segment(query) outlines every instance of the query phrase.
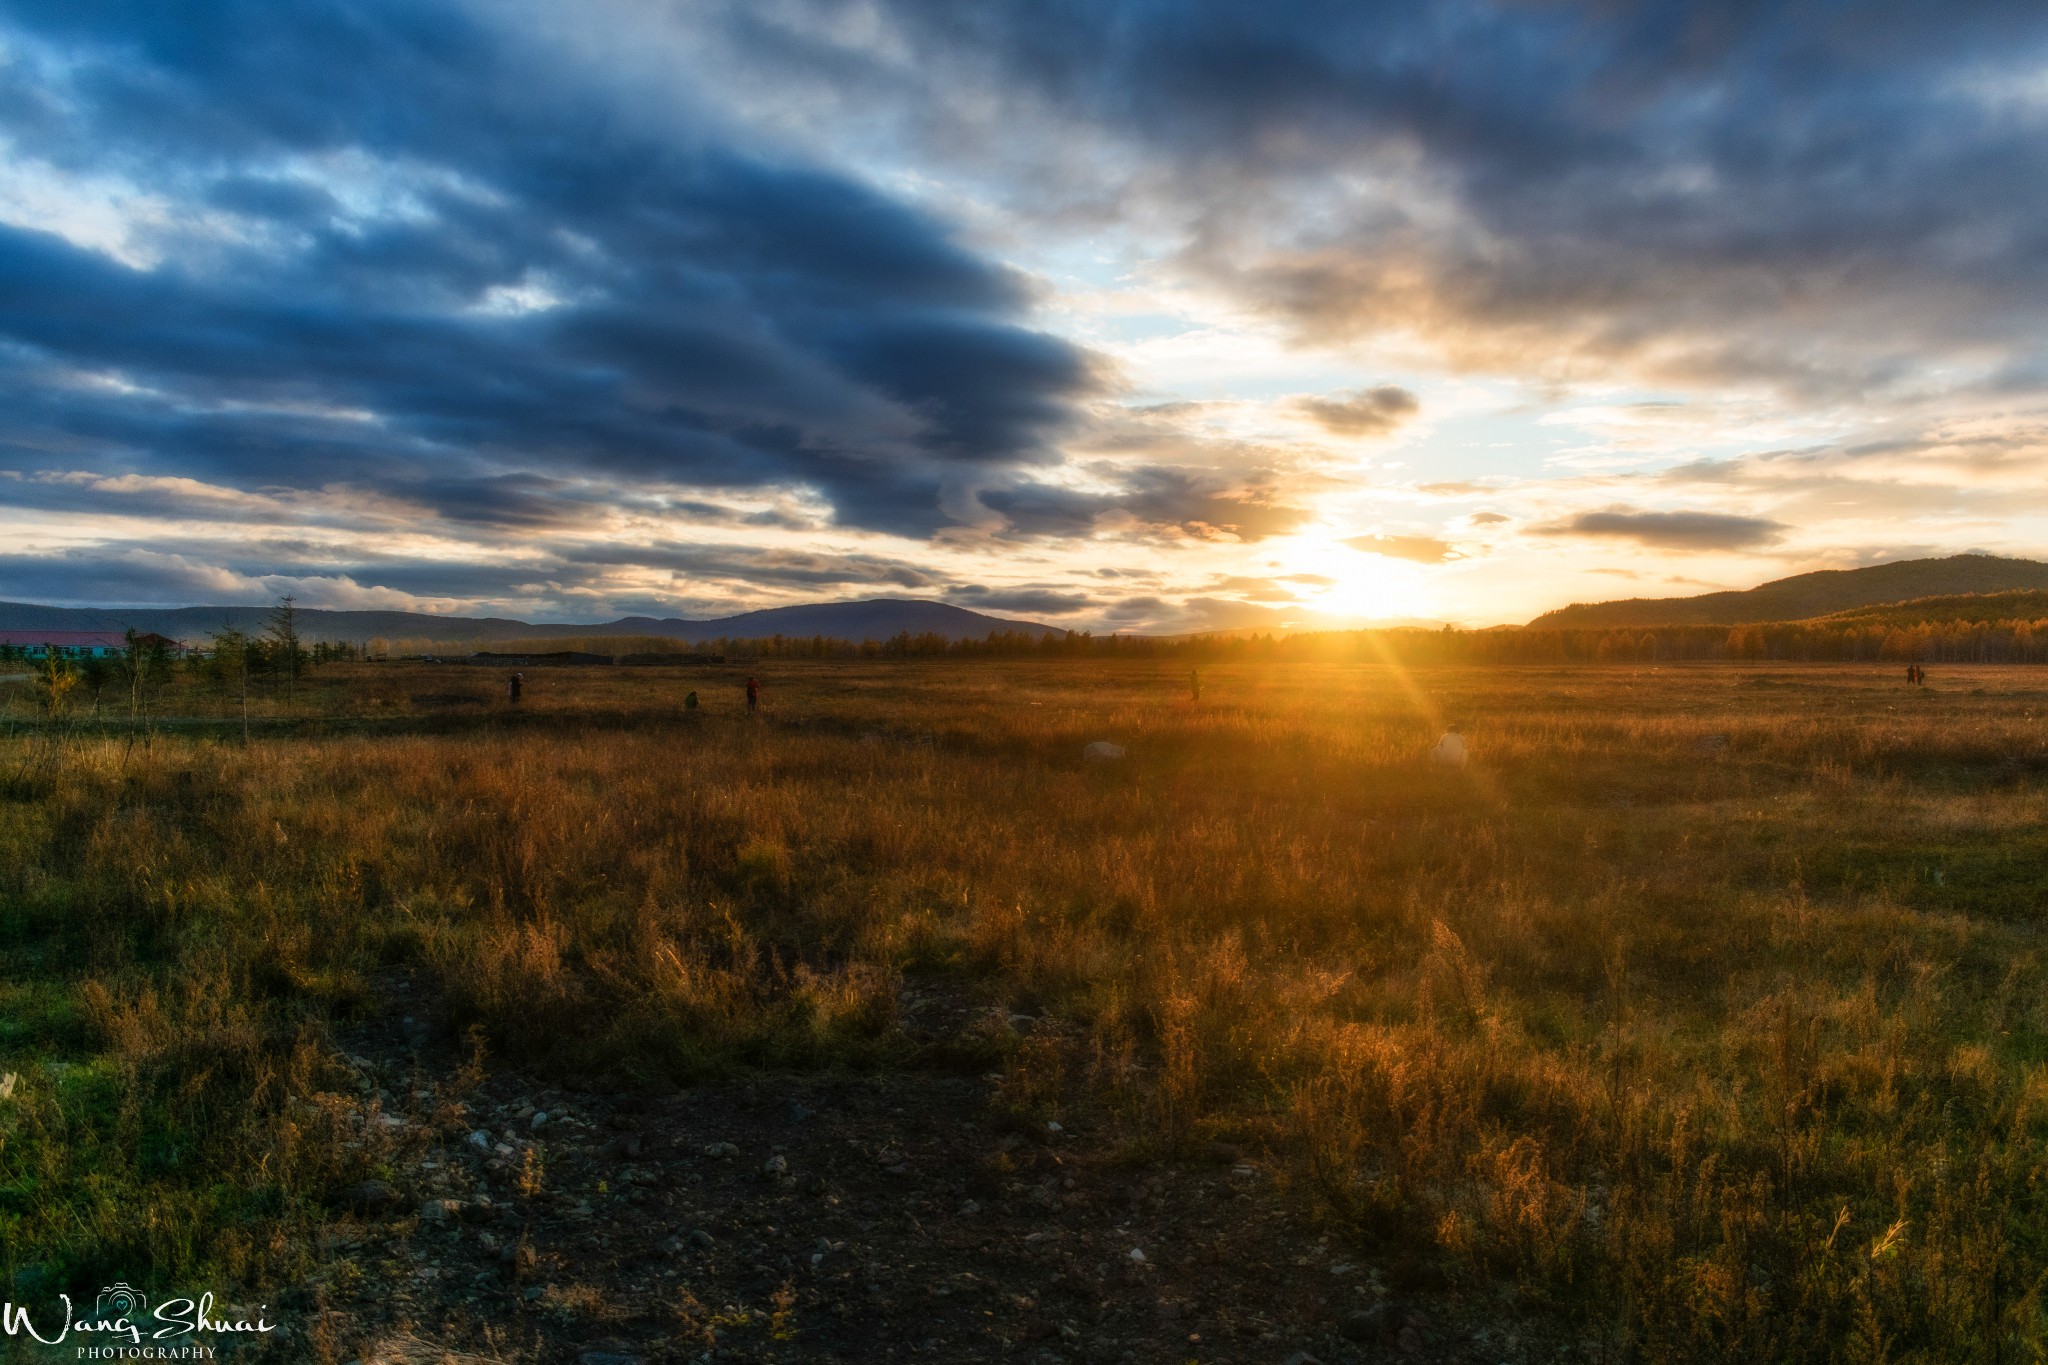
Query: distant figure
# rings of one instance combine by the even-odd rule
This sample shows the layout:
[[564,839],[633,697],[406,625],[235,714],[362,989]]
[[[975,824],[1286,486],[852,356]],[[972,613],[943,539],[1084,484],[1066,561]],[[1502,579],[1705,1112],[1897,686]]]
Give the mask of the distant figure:
[[692,690],[686,694],[683,705],[686,710],[693,710],[697,709],[699,704],[697,691]]
[[1188,676],[1188,682],[1192,702],[1199,702],[1201,695],[1201,685],[1198,669],[1190,668]]
[[508,694],[510,703],[515,705],[521,702],[523,687],[523,679],[522,674],[516,672],[511,675],[508,685]]
[[1456,725],[1449,725],[1432,752],[1433,761],[1442,766],[1460,768],[1466,765],[1468,756],[1466,744]]
[[759,691],[759,684],[757,679],[751,676],[747,679],[746,686],[747,707],[750,711],[758,709]]

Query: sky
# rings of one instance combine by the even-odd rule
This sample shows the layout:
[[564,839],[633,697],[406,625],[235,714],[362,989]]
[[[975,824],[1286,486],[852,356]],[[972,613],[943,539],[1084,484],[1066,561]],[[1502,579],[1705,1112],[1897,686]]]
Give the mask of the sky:
[[713,615],[796,602],[913,596],[1098,632],[1330,625],[1367,621],[1519,622],[1562,603],[1745,587],[1796,572],[1966,551],[2040,556],[2048,523],[2048,11],[2035,4],[1258,0],[0,0],[0,599],[86,605],[299,602],[562,621]]

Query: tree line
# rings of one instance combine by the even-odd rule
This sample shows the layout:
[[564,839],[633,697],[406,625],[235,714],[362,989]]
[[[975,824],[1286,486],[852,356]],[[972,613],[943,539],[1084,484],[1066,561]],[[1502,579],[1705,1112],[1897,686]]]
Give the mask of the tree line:
[[2048,663],[2048,619],[1983,621],[1820,620],[1756,625],[1536,630],[1399,629],[1296,634],[1248,633],[1167,638],[1070,632],[1055,635],[997,631],[980,638],[950,639],[935,633],[897,635],[887,640],[856,642],[820,636],[717,639],[695,643],[697,648],[734,659],[1143,658],[1195,663],[1244,659],[1284,659],[1431,664],[1609,663],[1702,662]]
[[[1292,634],[1242,633],[1172,637],[1002,631],[956,640],[931,632],[858,642],[824,636],[725,637],[689,642],[689,649],[737,661],[903,659],[1152,659],[1189,664],[1242,660],[1483,665],[1693,662],[2048,663],[2048,618],[1913,620],[1909,614],[1888,610],[1804,621],[1727,626],[1699,625],[1598,629],[1400,629]],[[300,679],[320,664],[388,657],[388,645],[302,640],[292,599],[286,597],[260,633],[224,627],[185,660],[189,670],[241,705],[245,728],[251,690],[279,694],[290,709]],[[126,649],[114,655],[72,660],[54,654],[38,662],[37,691],[48,716],[67,714],[86,697],[98,719],[108,704],[124,704],[131,719],[146,717],[155,694],[173,675],[175,662],[163,645],[128,631]],[[27,652],[0,649],[0,660]]]

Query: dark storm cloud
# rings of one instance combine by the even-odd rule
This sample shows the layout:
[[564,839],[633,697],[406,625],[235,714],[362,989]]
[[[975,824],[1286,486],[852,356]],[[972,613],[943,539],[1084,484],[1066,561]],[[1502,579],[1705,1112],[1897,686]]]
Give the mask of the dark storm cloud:
[[800,509],[722,505],[653,491],[629,491],[612,484],[513,473],[469,479],[435,477],[395,481],[379,490],[332,484],[315,492],[271,485],[248,491],[177,477],[44,471],[31,474],[0,470],[0,501],[13,508],[153,520],[176,519],[267,528],[281,526],[351,530],[370,538],[418,526],[423,512],[431,512],[448,529],[485,548],[518,546],[538,534],[582,533],[602,529],[620,509],[703,526],[818,530],[819,518]]
[[1020,484],[982,491],[979,501],[1005,518],[1013,535],[1082,538],[1102,529],[1133,527],[1148,535],[1164,534],[1202,539],[1229,537],[1248,542],[1286,533],[1314,515],[1306,509],[1285,504],[1271,488],[1247,486],[1211,472],[1167,466],[1104,467],[1099,471],[1123,484],[1116,492],[1097,492],[1043,484]]
[[1168,607],[1164,600],[1155,596],[1135,596],[1121,600],[1107,609],[1104,614],[1111,621],[1141,620],[1167,611]]
[[1040,616],[1072,614],[1099,605],[1088,595],[1041,588],[994,589],[979,585],[971,585],[950,591],[947,601],[976,610],[991,610],[1026,613]]
[[505,599],[558,592],[592,576],[573,572],[538,574],[528,567],[506,567],[391,558],[355,563],[302,555],[292,547],[258,542],[234,546],[117,542],[85,549],[70,549],[42,555],[16,553],[0,555],[0,599],[60,604],[122,603],[159,605],[264,602],[290,591],[306,606],[409,606],[422,599]]
[[1649,547],[1686,551],[1706,551],[1736,549],[1772,543],[1780,539],[1789,526],[1766,518],[1698,511],[1642,511],[1622,507],[1582,513],[1529,530],[1538,535],[1632,540]]
[[223,598],[224,577],[203,565],[157,556],[131,556],[118,551],[84,554],[74,551],[48,555],[0,554],[0,599],[44,603],[179,604]]
[[125,516],[164,517],[202,517],[208,520],[262,525],[276,522],[284,510],[273,498],[220,489],[186,480],[78,474],[22,476],[14,471],[0,472],[0,503],[19,509]]
[[754,584],[793,587],[885,586],[907,588],[943,587],[945,576],[898,559],[862,554],[834,554],[730,544],[677,544],[660,542],[631,544],[597,543],[552,547],[569,564],[621,569],[638,567],[665,570],[690,580],[724,580]]
[[1020,279],[961,248],[942,226],[846,177],[752,154],[704,133],[655,123],[556,55],[530,48],[453,4],[390,0],[237,0],[198,6],[68,2],[11,6],[0,30],[14,58],[0,120],[12,153],[69,172],[121,177],[170,206],[115,255],[50,234],[0,227],[0,466],[42,469],[59,448],[94,470],[183,475],[237,485],[375,485],[458,520],[543,529],[578,514],[553,509],[564,475],[709,486],[814,486],[847,524],[921,534],[945,523],[942,490],[965,475],[1049,461],[1074,399],[1097,384],[1087,355],[1017,323],[1028,300]]
[[[602,614],[613,601],[645,599],[647,570],[667,571],[681,580],[722,585],[725,589],[846,590],[945,590],[951,583],[945,576],[881,556],[840,555],[726,544],[620,546],[551,542],[545,555],[515,563],[461,562],[386,554],[341,554],[331,548],[274,537],[238,542],[207,540],[127,540],[45,554],[0,554],[0,600],[151,603],[261,601],[292,590],[308,605],[393,605],[378,593],[411,599],[528,603],[541,614]],[[660,599],[672,605],[689,595],[668,592]]]
[[1377,436],[1389,434],[1411,419],[1420,406],[1414,393],[1400,387],[1387,385],[1326,398],[1303,398],[1295,404],[1303,414],[1334,435],[1350,437]]
[[[1811,394],[1879,391],[1920,381],[1929,349],[1993,358],[1989,384],[2040,388],[2040,317],[2048,296],[2048,147],[2038,75],[2048,43],[2048,10],[2015,2],[1732,5],[1311,0],[1280,6],[1209,0],[1162,5],[1142,0],[868,0],[888,40],[834,45],[821,35],[875,28],[776,29],[749,4],[734,43],[846,90],[918,82],[926,146],[972,158],[998,150],[1037,169],[1024,210],[1114,215],[1134,197],[1176,209],[1191,233],[1187,260],[1320,338],[1384,330],[1422,332],[1462,361],[1527,372],[1572,353],[1607,357],[1674,380],[1753,380]],[[1034,120],[1057,151],[1031,161],[1017,130]],[[1077,127],[1118,154],[1069,156]],[[776,13],[839,13],[850,4],[819,0]],[[1003,98],[957,101],[954,92],[995,88]],[[978,127],[959,110],[996,110]]]

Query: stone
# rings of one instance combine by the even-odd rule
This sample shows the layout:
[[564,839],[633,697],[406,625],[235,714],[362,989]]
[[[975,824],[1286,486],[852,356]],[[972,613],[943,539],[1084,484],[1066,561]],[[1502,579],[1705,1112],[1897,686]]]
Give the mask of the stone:
[[789,1165],[787,1157],[779,1153],[770,1156],[764,1164],[762,1170],[764,1176],[775,1178],[784,1176],[788,1173]]
[[691,1246],[701,1250],[711,1249],[715,1244],[715,1239],[705,1230],[699,1228],[690,1230],[686,1238]]
[[535,1112],[529,1121],[529,1130],[537,1132],[545,1126],[549,1120],[550,1116],[547,1111],[541,1110]]
[[1469,756],[1467,744],[1455,725],[1448,728],[1431,752],[1432,760],[1440,766],[1458,768],[1466,766]]
[[1338,1333],[1348,1341],[1361,1344],[1377,1342],[1383,1339],[1388,1325],[1384,1305],[1376,1305],[1371,1308],[1349,1312],[1338,1323]]
[[643,1358],[638,1355],[622,1351],[600,1349],[583,1351],[577,1356],[578,1365],[643,1365]]
[[1213,1141],[1208,1144],[1207,1153],[1210,1160],[1218,1164],[1227,1165],[1236,1165],[1240,1159],[1240,1149],[1236,1144],[1220,1141]]
[[403,1197],[395,1187],[381,1180],[366,1180],[349,1188],[344,1194],[344,1204],[354,1212],[373,1217],[400,1210],[403,1205]]
[[704,1155],[709,1158],[722,1160],[739,1156],[739,1149],[736,1145],[729,1142],[717,1141],[706,1145],[704,1149]]
[[1126,749],[1122,746],[1105,741],[1094,741],[1083,747],[1083,759],[1090,762],[1112,762],[1121,760],[1126,757]]
[[463,1203],[460,1199],[444,1198],[425,1201],[420,1210],[420,1216],[423,1221],[435,1224],[445,1224],[458,1220],[462,1215]]
[[468,1144],[480,1151],[488,1151],[492,1144],[489,1134],[482,1130],[474,1130],[468,1134],[466,1140]]

